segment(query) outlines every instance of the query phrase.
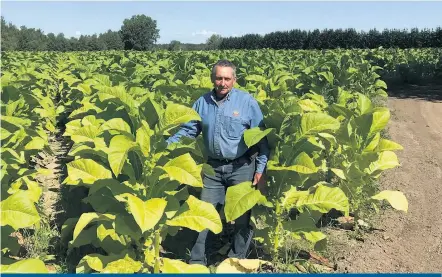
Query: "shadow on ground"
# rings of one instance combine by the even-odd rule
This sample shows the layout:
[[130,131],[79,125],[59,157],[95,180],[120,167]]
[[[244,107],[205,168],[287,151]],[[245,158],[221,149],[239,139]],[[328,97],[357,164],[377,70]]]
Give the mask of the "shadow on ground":
[[429,101],[434,102],[442,102],[442,81],[439,83],[430,83],[417,85],[409,84],[398,85],[394,84],[388,84],[388,92],[387,90],[389,96],[401,99],[407,99],[405,98],[413,99],[417,99]]

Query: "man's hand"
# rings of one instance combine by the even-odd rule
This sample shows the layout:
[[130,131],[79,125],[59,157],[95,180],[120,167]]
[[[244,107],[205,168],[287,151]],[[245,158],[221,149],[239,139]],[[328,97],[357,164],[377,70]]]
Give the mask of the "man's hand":
[[264,193],[264,190],[266,186],[266,180],[265,175],[264,177],[262,173],[255,173],[254,178],[252,184],[253,186],[257,186],[261,193]]
[[259,183],[261,179],[263,174],[261,173],[255,173],[254,176],[253,184],[254,186],[258,184]]

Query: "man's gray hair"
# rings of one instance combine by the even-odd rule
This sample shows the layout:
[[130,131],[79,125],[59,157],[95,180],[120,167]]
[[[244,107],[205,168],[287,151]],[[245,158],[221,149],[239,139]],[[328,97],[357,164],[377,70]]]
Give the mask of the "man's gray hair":
[[215,78],[216,72],[216,68],[217,66],[224,67],[228,67],[232,68],[233,72],[233,75],[236,79],[236,66],[231,62],[227,60],[223,59],[221,60],[220,60],[216,63],[213,65],[211,75],[211,79],[214,80]]

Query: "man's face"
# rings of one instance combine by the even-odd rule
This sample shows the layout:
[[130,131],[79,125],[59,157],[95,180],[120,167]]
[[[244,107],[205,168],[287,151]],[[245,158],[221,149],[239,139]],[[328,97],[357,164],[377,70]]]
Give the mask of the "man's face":
[[216,93],[220,96],[223,96],[227,94],[233,87],[236,81],[236,79],[233,74],[233,69],[229,67],[225,67],[217,66],[216,68],[216,72],[213,81]]

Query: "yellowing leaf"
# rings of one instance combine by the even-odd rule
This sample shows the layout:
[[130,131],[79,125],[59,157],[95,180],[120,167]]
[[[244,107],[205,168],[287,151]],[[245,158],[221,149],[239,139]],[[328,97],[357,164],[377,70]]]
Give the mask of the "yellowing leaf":
[[20,273],[18,274],[25,273],[49,273],[45,265],[42,260],[31,258],[33,259],[27,259],[16,262],[9,265],[1,265],[0,270],[0,272],[4,274],[7,273]]
[[187,107],[183,105],[171,103],[172,104],[168,104],[164,113],[160,120],[160,128],[165,131],[191,121],[202,121],[199,115],[196,111],[191,108]]
[[9,225],[16,230],[20,228],[24,228],[29,227],[39,222],[40,217],[30,194],[30,192],[21,190],[1,201],[0,211],[1,219],[0,217],[1,226]]
[[142,152],[146,157],[149,155],[150,151],[150,138],[153,134],[154,133],[150,128],[147,122],[143,120],[142,122],[142,126],[136,131],[136,141],[140,146]]
[[399,191],[395,191],[385,190],[371,197],[372,199],[379,200],[387,200],[394,209],[406,212],[408,211],[408,203],[407,199],[403,193]]
[[127,197],[127,201],[129,210],[138,225],[143,233],[148,230],[153,229],[160,220],[164,213],[165,209],[167,205],[167,201],[163,199],[159,198],[154,198],[150,199],[145,202],[133,195],[128,194],[124,194],[123,197]]
[[303,99],[305,100],[300,100],[298,103],[302,109],[302,110],[306,112],[317,111],[321,111],[321,107],[320,107],[313,102],[312,100],[308,99]]
[[235,273],[245,273],[249,272],[248,270],[243,267],[237,262],[239,260],[236,258],[227,258],[220,264],[218,266],[216,270],[217,275],[218,274]]
[[129,152],[139,148],[139,145],[133,141],[129,138],[123,135],[117,135],[112,138],[110,142],[109,148],[108,159],[110,165],[113,173],[117,176],[120,174],[123,167],[126,161]]
[[331,168],[331,171],[334,173],[340,178],[344,180],[346,180],[346,178],[343,170],[335,168]]
[[108,263],[106,266],[103,270],[102,273],[128,273],[132,274],[139,271],[142,267],[142,263],[134,260],[127,255],[123,258],[125,259],[121,259]]
[[378,132],[372,139],[365,149],[362,151],[367,152],[371,152],[375,150],[379,143],[380,139],[380,133]]
[[208,268],[202,265],[196,264],[194,264],[190,265],[178,260],[175,260],[167,258],[162,258],[163,264],[161,268],[161,272],[164,273],[202,273],[209,274],[210,272]]
[[217,266],[216,272],[217,274],[234,273],[249,273],[256,272],[263,264],[267,264],[271,265],[271,263],[269,262],[257,259],[246,259],[230,258],[226,258],[222,263]]
[[336,119],[327,114],[323,113],[307,113],[302,116],[301,121],[301,135],[309,135],[328,130],[337,130],[340,126],[340,122]]
[[244,140],[246,144],[249,148],[254,145],[261,141],[261,140],[271,132],[275,130],[273,128],[265,129],[267,130],[262,130],[258,127],[257,127],[246,130],[244,133]]
[[185,184],[196,187],[202,187],[201,168],[200,169],[189,153],[185,154],[171,160],[165,164],[162,168],[166,171],[169,176],[171,180],[176,180],[183,184]]
[[232,186],[227,189],[224,210],[227,223],[236,219],[255,206],[258,202],[261,199],[262,195],[259,190],[257,190],[255,186],[252,186],[252,182],[245,182]]
[[381,139],[379,142],[377,151],[388,151],[399,150],[403,150],[403,147],[399,144],[393,141],[385,139]]
[[25,150],[38,149],[36,150],[43,149],[45,145],[45,140],[39,137],[34,137],[30,142],[26,144],[25,149]]
[[365,169],[365,172],[369,174],[374,174],[378,172],[376,171],[381,171],[399,166],[399,162],[395,153],[391,151],[384,151],[379,154],[379,157],[377,161],[371,163],[369,167]]
[[373,113],[372,125],[371,125],[369,133],[370,135],[380,131],[384,129],[386,125],[387,125],[390,118],[390,112],[388,108],[382,108],[384,107],[380,108],[376,108]]
[[105,214],[101,214],[92,212],[90,213],[83,213],[80,217],[75,227],[73,234],[73,240],[75,243],[75,240],[82,230],[90,223],[98,221],[110,221],[115,219],[115,215]]
[[209,229],[216,234],[220,233],[222,230],[222,225],[220,217],[217,211],[213,205],[204,201],[198,199],[191,195],[174,217],[165,223],[171,226],[177,226],[186,227],[195,231],[200,232],[205,229]]
[[[72,141],[76,143],[87,142],[93,142],[96,137],[101,134],[101,131],[98,125],[86,125],[82,127],[74,131],[74,132],[71,136]],[[95,122],[94,122],[92,123],[97,123]]]
[[121,118],[114,118],[107,121],[103,124],[101,126],[101,130],[117,130],[125,132],[131,134],[131,129],[128,123]]
[[71,162],[67,164],[68,174],[69,180],[80,180],[87,184],[92,184],[96,181],[102,179],[108,179],[112,178],[112,173],[102,165],[90,159],[79,159]]
[[347,197],[341,189],[337,187],[332,188],[321,184],[319,184],[315,189],[314,193],[306,194],[295,194],[296,197],[288,198],[285,202],[286,208],[292,207],[300,209],[306,207],[313,210],[316,210],[322,213],[326,213],[332,209],[335,209],[344,212],[347,216],[349,212],[349,202]]

